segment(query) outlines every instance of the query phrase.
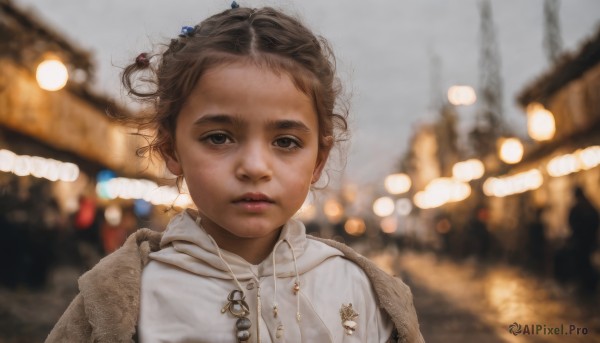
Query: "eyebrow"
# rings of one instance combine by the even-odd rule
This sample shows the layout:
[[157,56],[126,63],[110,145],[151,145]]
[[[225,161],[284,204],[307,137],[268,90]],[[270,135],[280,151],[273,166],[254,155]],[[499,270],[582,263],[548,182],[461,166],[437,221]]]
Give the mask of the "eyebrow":
[[242,121],[235,117],[229,115],[223,114],[209,114],[203,116],[192,123],[196,126],[200,126],[210,124],[220,124],[239,125],[243,125]]
[[304,132],[309,132],[311,131],[307,125],[305,125],[302,121],[292,120],[278,120],[276,121],[272,121],[267,124],[269,128],[279,130],[296,130]]
[[[209,114],[203,116],[195,121],[194,122],[194,126],[199,126],[211,124],[226,124],[236,126],[243,126],[245,125],[244,121],[237,117],[225,114]],[[295,120],[278,120],[270,121],[266,124],[268,128],[274,130],[296,130],[304,132],[311,132],[310,128],[306,124],[301,121]]]

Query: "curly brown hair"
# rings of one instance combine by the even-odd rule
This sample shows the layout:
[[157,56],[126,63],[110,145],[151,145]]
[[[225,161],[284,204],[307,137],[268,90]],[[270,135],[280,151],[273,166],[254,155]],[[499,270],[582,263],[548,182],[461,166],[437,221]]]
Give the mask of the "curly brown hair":
[[207,70],[218,65],[237,62],[242,60],[251,62],[279,73],[285,73],[290,76],[297,88],[311,98],[318,116],[319,132],[319,150],[328,152],[335,143],[345,139],[348,130],[347,119],[348,113],[347,106],[340,101],[341,86],[336,74],[335,58],[329,43],[322,37],[316,36],[297,19],[270,7],[260,9],[234,8],[212,16],[194,27],[189,27],[177,38],[172,40],[163,52],[156,54],[141,54],[135,62],[125,68],[122,74],[122,83],[129,95],[138,101],[152,104],[152,110],[132,118],[124,118],[137,125],[141,133],[149,129],[155,134],[147,136],[148,145],[138,149],[138,156],[158,152],[164,158],[172,154],[176,119],[185,101],[198,81]]

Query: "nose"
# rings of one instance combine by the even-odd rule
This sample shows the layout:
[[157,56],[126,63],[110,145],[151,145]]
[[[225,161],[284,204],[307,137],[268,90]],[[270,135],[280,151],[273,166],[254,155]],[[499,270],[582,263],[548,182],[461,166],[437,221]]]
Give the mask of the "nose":
[[241,180],[254,182],[263,181],[267,181],[271,179],[273,173],[272,168],[272,164],[271,149],[260,142],[247,143],[244,149],[240,149],[236,169],[236,177]]

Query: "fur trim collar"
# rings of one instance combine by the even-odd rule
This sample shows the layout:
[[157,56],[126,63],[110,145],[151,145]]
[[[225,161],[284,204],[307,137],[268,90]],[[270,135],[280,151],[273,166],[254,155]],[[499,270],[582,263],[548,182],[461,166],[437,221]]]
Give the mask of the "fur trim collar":
[[[100,261],[94,268],[83,275],[79,280],[79,287],[81,296],[85,305],[85,313],[93,329],[92,341],[100,342],[122,342],[130,340],[135,333],[138,316],[140,300],[139,292],[142,268],[148,261],[148,253],[159,250],[159,245],[162,234],[146,229],[141,229],[127,239],[123,247]],[[123,304],[130,304],[124,308]]]

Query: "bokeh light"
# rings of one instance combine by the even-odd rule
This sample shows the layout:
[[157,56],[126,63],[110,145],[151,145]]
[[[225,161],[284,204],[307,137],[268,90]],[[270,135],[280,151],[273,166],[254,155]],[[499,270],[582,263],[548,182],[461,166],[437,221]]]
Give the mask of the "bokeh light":
[[361,236],[366,230],[366,225],[363,219],[362,219],[358,217],[351,217],[345,222],[344,227],[344,229],[347,234],[354,236]]
[[531,138],[537,141],[545,141],[553,138],[556,130],[555,121],[553,114],[538,103],[532,103],[526,108],[527,116],[527,123],[528,133]]
[[62,89],[66,84],[68,80],[68,72],[66,66],[60,61],[56,59],[49,59],[40,63],[37,68],[36,73],[36,78],[39,85],[42,89],[50,91],[56,91]]
[[329,222],[334,223],[338,223],[342,219],[344,212],[343,207],[338,200],[334,198],[330,198],[325,202],[323,210]]
[[484,194],[488,196],[503,197],[514,194],[521,193],[539,188],[543,183],[543,177],[540,171],[536,169],[530,169],[530,170],[509,176],[496,178],[497,177],[491,177],[484,182],[483,187]]
[[396,201],[396,211],[398,215],[402,216],[406,216],[410,214],[413,208],[412,202],[407,198],[401,198]]
[[407,192],[411,186],[411,180],[409,176],[403,173],[397,173],[388,176],[385,178],[384,185],[387,191],[391,194],[399,194]]
[[508,164],[515,164],[521,161],[524,151],[523,145],[519,139],[513,137],[511,138],[507,138],[502,140],[499,153],[499,156],[502,161]]
[[448,99],[451,104],[457,106],[462,105],[466,106],[474,104],[476,101],[476,95],[475,91],[471,86],[463,85],[456,85],[449,88],[448,93]]
[[391,234],[395,233],[397,230],[398,223],[397,218],[393,216],[389,216],[381,219],[380,224],[381,229],[384,233]]
[[425,190],[416,193],[413,200],[416,206],[422,209],[427,209],[439,207],[447,203],[461,201],[467,198],[471,193],[471,187],[467,183],[451,178],[438,178],[433,180],[426,186]]
[[54,160],[37,156],[22,155],[18,155],[6,149],[0,149],[0,171],[7,172],[11,172],[18,176],[33,176],[39,178],[44,178],[50,181],[57,181],[72,182],[78,179],[80,172],[79,168],[76,164]]
[[470,159],[465,161],[456,163],[452,169],[453,178],[465,182],[469,182],[469,181],[481,178],[485,172],[485,168],[483,164],[480,160],[476,159]]
[[395,208],[395,206],[394,202],[391,198],[387,197],[382,197],[377,199],[376,199],[374,203],[373,204],[373,212],[378,216],[382,217],[386,217],[390,215],[394,212]]

